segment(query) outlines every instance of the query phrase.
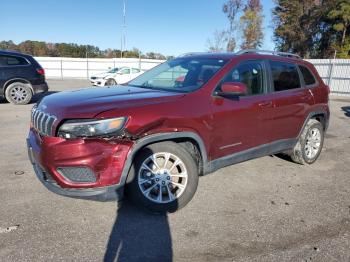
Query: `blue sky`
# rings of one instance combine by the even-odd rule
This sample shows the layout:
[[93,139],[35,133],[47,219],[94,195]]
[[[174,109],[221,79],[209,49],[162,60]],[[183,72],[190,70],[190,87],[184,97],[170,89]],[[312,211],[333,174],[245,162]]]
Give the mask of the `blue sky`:
[[[0,0],[0,10],[11,10],[2,12],[0,22],[0,40],[13,40],[17,43],[26,40],[38,40],[50,42],[65,42],[95,45],[103,49],[108,48],[120,48],[123,1],[118,0]],[[126,44],[127,50],[137,46],[144,53],[152,51],[158,52],[168,55],[176,55],[188,52],[206,50],[206,41],[216,29],[221,30],[227,28],[228,22],[222,11],[222,4],[226,1],[222,0],[127,0],[127,39]],[[273,49],[271,22],[271,10],[274,5],[272,0],[262,0],[264,11],[264,27],[265,37],[262,49]]]

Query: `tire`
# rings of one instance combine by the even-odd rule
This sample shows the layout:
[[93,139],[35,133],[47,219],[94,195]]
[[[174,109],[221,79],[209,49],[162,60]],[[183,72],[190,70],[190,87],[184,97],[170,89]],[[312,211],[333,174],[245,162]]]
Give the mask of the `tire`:
[[107,82],[106,80],[105,86],[117,85],[117,81],[116,83],[115,79],[109,78],[111,79],[107,79]]
[[33,94],[29,84],[27,84],[19,82],[16,82],[11,84],[6,88],[5,95],[6,100],[11,103],[17,105],[23,105],[27,104],[31,101]]
[[[198,168],[194,159],[186,149],[179,145],[173,142],[159,142],[161,143],[152,144],[142,149],[136,157],[129,172],[127,182],[126,192],[131,201],[138,206],[154,213],[159,213],[163,214],[169,212],[173,212],[185,206],[193,197],[197,189],[198,183]],[[156,159],[158,168],[154,164],[152,157]],[[145,193],[148,189],[149,193]],[[162,189],[161,194],[159,189]],[[178,163],[178,165],[173,164]]]
[[[303,130],[299,138],[297,143],[293,149],[290,155],[293,161],[296,163],[304,165],[305,164],[311,164],[315,162],[319,156],[322,150],[324,139],[324,132],[322,124],[318,121],[314,119],[310,119]],[[319,139],[313,140],[315,136],[317,134],[319,135]]]

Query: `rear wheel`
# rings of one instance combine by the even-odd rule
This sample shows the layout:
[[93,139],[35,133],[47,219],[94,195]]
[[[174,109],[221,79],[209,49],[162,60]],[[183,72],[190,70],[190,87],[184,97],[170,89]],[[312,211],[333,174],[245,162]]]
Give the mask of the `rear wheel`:
[[5,93],[5,97],[7,101],[13,104],[20,105],[28,104],[30,102],[33,95],[32,91],[29,85],[29,84],[22,83],[18,82],[17,82],[10,84],[6,89]]
[[315,162],[319,156],[322,150],[324,138],[324,134],[323,127],[321,123],[315,119],[310,119],[306,125],[297,143],[293,149],[290,155],[293,161],[300,164],[311,164]]
[[106,86],[117,85],[117,81],[116,83],[115,79],[110,78],[109,80],[108,78],[105,84]]
[[173,212],[185,206],[192,198],[196,191],[198,183],[198,168],[191,154],[184,148],[173,142],[160,142],[162,143],[153,144],[146,147],[138,154],[130,170],[128,178],[127,192],[134,203],[153,212],[160,213]]

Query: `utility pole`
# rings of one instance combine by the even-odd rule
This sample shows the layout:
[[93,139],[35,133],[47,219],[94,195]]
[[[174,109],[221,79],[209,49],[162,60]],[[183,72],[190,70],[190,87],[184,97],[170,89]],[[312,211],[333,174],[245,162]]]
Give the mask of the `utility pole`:
[[126,47],[126,0],[123,0],[123,22],[122,27],[121,44],[121,58],[123,58],[123,51]]

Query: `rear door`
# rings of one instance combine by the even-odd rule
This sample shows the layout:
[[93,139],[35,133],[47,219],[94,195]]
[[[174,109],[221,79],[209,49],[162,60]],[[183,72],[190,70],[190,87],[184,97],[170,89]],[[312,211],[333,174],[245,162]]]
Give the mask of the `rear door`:
[[221,84],[225,82],[238,82],[243,83],[247,86],[248,94],[244,96],[233,98],[213,97],[213,109],[214,127],[212,136],[211,151],[211,155],[213,159],[236,153],[262,145],[266,143],[266,136],[272,121],[271,112],[273,105],[271,97],[267,92],[267,82],[266,65],[265,61],[257,60],[253,60],[243,62],[235,66],[224,78],[217,87],[217,90],[220,90]]
[[30,69],[30,64],[27,59],[26,59],[22,57],[11,55],[0,55],[0,89],[1,91],[0,96],[2,92],[3,94],[3,86],[8,80],[16,78],[23,78],[27,79],[30,74],[29,75]]
[[309,89],[303,87],[303,83],[300,72],[297,65],[289,62],[275,61],[270,61],[270,76],[271,80],[270,85],[273,101],[273,123],[270,129],[270,134],[268,138],[270,142],[283,139],[296,138],[304,122],[309,106],[313,104],[313,96]]

